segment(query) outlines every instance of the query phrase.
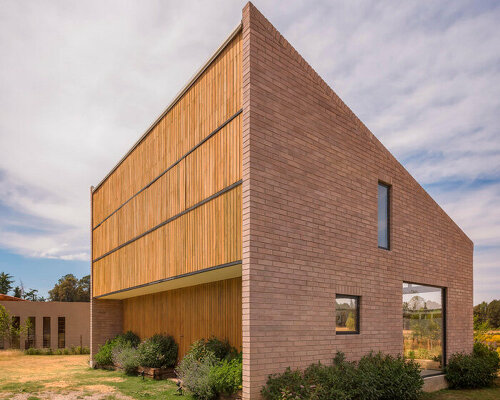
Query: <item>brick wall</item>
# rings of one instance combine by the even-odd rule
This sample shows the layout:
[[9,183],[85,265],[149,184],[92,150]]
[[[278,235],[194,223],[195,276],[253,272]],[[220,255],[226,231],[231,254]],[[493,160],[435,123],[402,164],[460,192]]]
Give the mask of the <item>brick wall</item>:
[[91,321],[90,325],[91,347],[91,366],[93,362],[93,356],[97,353],[99,345],[103,345],[106,341],[121,333],[123,328],[123,310],[122,301],[118,300],[107,300],[91,299]]
[[[356,359],[370,350],[380,350],[394,354],[402,352],[402,281],[447,286],[447,354],[462,350],[470,350],[472,345],[472,262],[473,244],[465,235],[254,6],[248,3],[243,10],[243,316],[244,399],[258,398],[260,389],[269,373],[280,372],[289,366],[302,368],[315,361],[330,362],[337,349],[345,352],[350,359]],[[357,335],[335,335],[334,299],[336,293],[361,295],[361,333]],[[391,232],[391,252],[377,248],[377,186],[379,179],[392,185]]]

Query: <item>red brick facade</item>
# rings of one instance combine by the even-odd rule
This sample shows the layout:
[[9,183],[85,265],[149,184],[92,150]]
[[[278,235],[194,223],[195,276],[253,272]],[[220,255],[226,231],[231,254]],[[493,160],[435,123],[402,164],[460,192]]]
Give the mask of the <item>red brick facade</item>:
[[91,364],[93,364],[93,356],[97,353],[99,346],[104,344],[106,340],[111,339],[122,332],[123,326],[123,308],[122,301],[116,300],[107,300],[91,299],[90,312],[91,317],[90,322]]
[[[303,367],[317,361],[330,362],[336,351],[340,350],[353,360],[372,349],[395,354],[402,352],[402,281],[447,287],[447,354],[470,350],[472,345],[472,264],[473,244],[467,237],[400,164],[250,2],[243,10],[243,320],[244,399],[258,398],[260,389],[269,373],[284,371],[284,367]],[[359,335],[335,335],[335,293],[361,295],[361,331]],[[379,180],[391,184],[391,251],[379,249],[377,245],[377,187]]]

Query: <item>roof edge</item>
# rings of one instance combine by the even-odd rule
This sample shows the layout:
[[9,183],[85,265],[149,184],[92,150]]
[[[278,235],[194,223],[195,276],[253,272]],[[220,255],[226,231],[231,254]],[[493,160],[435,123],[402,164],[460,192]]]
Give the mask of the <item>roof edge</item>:
[[148,135],[152,130],[160,121],[178,102],[212,63],[222,52],[233,38],[242,31],[242,21],[236,27],[204,64],[191,78],[188,82],[177,94],[167,107],[151,125],[141,137],[137,141],[106,175],[97,185],[91,189],[92,193],[95,193],[123,162]]

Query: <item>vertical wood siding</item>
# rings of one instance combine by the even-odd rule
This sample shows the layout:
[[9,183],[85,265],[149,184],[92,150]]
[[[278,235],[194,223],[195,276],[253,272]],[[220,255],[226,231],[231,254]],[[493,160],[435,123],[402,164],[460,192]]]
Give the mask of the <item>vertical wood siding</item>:
[[131,330],[138,334],[142,339],[149,337],[156,333],[164,333],[172,335],[179,345],[179,360],[183,357],[193,342],[201,338],[208,338],[212,335],[222,339],[227,338],[234,347],[241,351],[242,337],[242,313],[241,278],[236,278],[216,282],[127,299],[123,301],[123,331]]
[[241,187],[237,186],[202,205],[161,226],[166,221],[241,180],[241,114],[237,114],[241,108],[241,34],[237,34],[233,39],[186,93],[158,123],[142,141],[93,194],[92,202],[93,230],[93,297],[116,291],[241,259]]
[[178,275],[196,271],[210,267],[236,261],[241,259],[241,203],[241,185],[236,187],[165,225],[93,263],[94,272],[93,295],[97,296],[107,293]]
[[146,185],[180,158],[238,111],[241,107],[241,34],[238,34],[228,45],[173,108],[166,114],[137,147],[94,193],[93,222],[95,226]]

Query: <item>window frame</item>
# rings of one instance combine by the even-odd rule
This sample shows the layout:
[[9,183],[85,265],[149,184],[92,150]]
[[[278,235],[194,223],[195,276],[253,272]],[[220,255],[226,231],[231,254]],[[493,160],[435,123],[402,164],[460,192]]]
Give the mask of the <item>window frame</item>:
[[[360,306],[361,300],[361,296],[357,295],[349,295],[338,293],[335,296],[335,335],[355,335],[360,334],[361,307]],[[337,314],[337,298],[344,298],[356,300],[356,326],[355,331],[337,331],[337,320],[336,322]]]
[[[379,180],[377,187],[377,242],[378,248],[383,250],[390,251],[391,249],[391,214],[392,192],[392,185],[391,185]],[[379,244],[379,234],[378,230],[379,226],[378,227],[379,219],[379,209],[378,205],[379,195],[379,188],[381,185],[387,189],[387,202],[386,206],[387,220],[387,247],[381,246]]]
[[[44,316],[42,320],[42,347],[45,348],[51,348],[51,317]],[[48,324],[45,323],[48,322]]]
[[[58,319],[58,349],[62,349],[66,348],[66,320],[65,316],[59,316]],[[63,328],[61,331],[61,326],[63,326]],[[61,341],[63,345],[61,347]],[[62,322],[63,324],[60,323]],[[61,339],[62,336],[62,341]]]

